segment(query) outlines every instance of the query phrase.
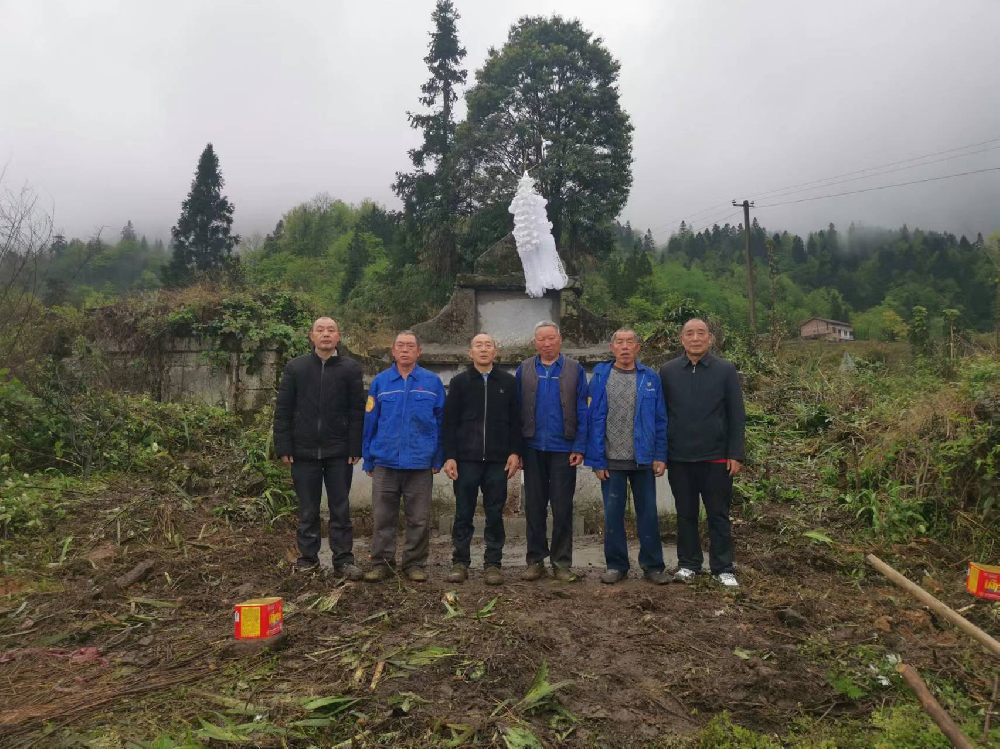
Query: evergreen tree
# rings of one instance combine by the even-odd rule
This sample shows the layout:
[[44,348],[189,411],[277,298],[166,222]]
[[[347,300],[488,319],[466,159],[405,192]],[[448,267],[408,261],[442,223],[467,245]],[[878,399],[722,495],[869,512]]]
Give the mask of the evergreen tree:
[[194,272],[220,269],[230,261],[233,247],[239,242],[239,235],[231,235],[234,207],[222,193],[224,182],[213,147],[210,142],[202,152],[189,194],[183,202],[178,222],[171,230],[173,254],[166,270],[166,279],[170,285],[179,286],[189,282]]
[[459,258],[454,226],[459,207],[458,175],[452,154],[454,148],[456,128],[453,109],[458,96],[456,87],[466,82],[467,72],[459,66],[467,51],[459,44],[456,24],[460,17],[451,0],[438,0],[431,18],[434,24],[428,53],[424,60],[431,72],[431,78],[421,86],[422,96],[419,101],[431,111],[426,114],[407,113],[411,128],[423,130],[423,144],[408,152],[415,171],[408,173],[397,173],[392,189],[404,201],[406,218],[420,236],[421,243],[426,249],[424,260],[434,270],[449,276],[457,271]]
[[656,247],[653,235],[650,229],[648,227],[643,239],[643,251],[650,254],[655,252]]
[[55,257],[61,257],[65,252],[68,246],[66,238],[62,233],[58,233],[53,238],[48,251]]
[[133,242],[137,240],[137,236],[131,220],[129,220],[126,225],[122,228],[120,236],[122,241],[131,241]]

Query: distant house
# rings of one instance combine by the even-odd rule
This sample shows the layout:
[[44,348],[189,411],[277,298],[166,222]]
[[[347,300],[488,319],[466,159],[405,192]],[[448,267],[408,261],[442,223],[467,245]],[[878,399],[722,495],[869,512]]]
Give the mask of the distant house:
[[854,330],[851,324],[844,322],[818,317],[814,317],[800,324],[800,338],[805,339],[815,339],[835,341],[849,341],[854,340]]

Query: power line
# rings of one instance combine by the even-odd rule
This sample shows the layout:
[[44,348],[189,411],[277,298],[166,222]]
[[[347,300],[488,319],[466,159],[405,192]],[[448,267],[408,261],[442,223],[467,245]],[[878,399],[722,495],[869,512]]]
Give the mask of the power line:
[[[818,188],[833,186],[832,184],[820,184],[845,177],[849,177],[883,169],[926,159],[946,154],[957,154],[952,159],[983,152],[1000,146],[988,148],[981,151],[959,154],[957,152],[1000,142],[1000,138],[994,138],[985,141],[947,149],[862,169],[774,189],[761,193],[754,191],[747,191],[759,199],[765,197],[783,197],[775,193],[784,193],[802,188],[814,185]],[[722,207],[729,207],[729,202],[723,203],[688,214],[683,218],[672,219],[649,230],[656,233],[665,228],[678,226],[681,221],[689,220],[703,214],[708,213]],[[937,163],[949,159],[939,159],[925,164]],[[910,168],[925,165],[923,164],[913,164]],[[880,174],[865,175],[869,177],[880,176]],[[896,169],[880,173],[890,173]]]
[[[855,181],[880,176],[898,171],[907,170],[967,156],[979,154],[1000,148],[1000,144],[967,153],[955,154],[938,159],[900,166],[894,168],[836,181],[821,185],[794,190],[790,188],[779,189],[771,192],[784,194],[774,194],[770,197],[784,197],[806,191],[830,187]],[[766,196],[770,193],[763,193],[762,196]]]
[[816,196],[787,201],[756,206],[758,209],[774,207],[785,205],[868,192],[948,179],[989,172],[1000,171],[1000,167],[993,167],[983,169],[954,174],[916,180],[855,190],[832,194]]
[[[1000,142],[1000,138],[994,138],[986,141],[948,149],[896,161],[881,165],[870,167],[841,174],[775,189],[760,193],[751,190],[750,193],[762,197],[770,196],[774,193],[793,189],[841,178],[895,166],[954,152]],[[971,154],[958,154],[955,158]]]

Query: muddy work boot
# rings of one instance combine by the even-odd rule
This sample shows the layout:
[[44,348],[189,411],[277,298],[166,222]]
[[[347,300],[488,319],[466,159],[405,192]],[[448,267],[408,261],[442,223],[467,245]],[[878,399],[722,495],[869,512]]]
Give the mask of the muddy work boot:
[[409,580],[415,582],[425,582],[429,579],[427,573],[421,567],[414,567],[407,570],[405,573]]
[[295,562],[292,569],[296,572],[311,572],[319,569],[319,562],[316,560],[300,557]]
[[468,570],[466,566],[462,564],[454,564],[450,572],[446,577],[446,581],[452,583],[460,583],[466,581],[468,577]]
[[393,570],[387,565],[381,564],[374,567],[363,575],[366,582],[379,582],[387,580],[393,576]]
[[500,585],[504,583],[504,578],[500,568],[496,566],[490,566],[485,569],[484,576],[484,581],[486,585]]
[[526,581],[536,581],[547,575],[544,563],[535,563],[530,565],[520,574],[520,579]]
[[623,580],[627,577],[627,572],[614,569],[607,569],[599,578],[601,583],[609,585],[616,584]]
[[364,577],[364,573],[359,567],[352,563],[334,566],[334,574],[349,581],[361,581]]
[[559,566],[553,566],[553,575],[555,580],[562,582],[572,583],[578,581],[580,578],[569,567]]
[[656,585],[663,585],[669,583],[671,578],[664,570],[646,570],[643,576],[646,581]]

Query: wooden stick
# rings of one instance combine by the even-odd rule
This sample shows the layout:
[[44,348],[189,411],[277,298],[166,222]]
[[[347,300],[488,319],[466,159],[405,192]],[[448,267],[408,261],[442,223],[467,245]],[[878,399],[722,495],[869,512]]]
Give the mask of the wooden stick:
[[929,715],[956,749],[974,749],[974,745],[956,725],[929,691],[917,671],[905,663],[899,663],[898,670],[903,679],[917,698],[921,706]]
[[1000,689],[1000,674],[994,675],[994,681],[991,701],[986,711],[984,723],[984,727],[982,740],[984,744],[988,741],[991,723],[991,718],[993,714],[993,710],[996,703],[998,693],[998,689]]
[[898,572],[873,554],[868,554],[866,558],[868,563],[884,575],[891,581],[927,606],[936,613],[947,619],[964,632],[981,643],[985,648],[995,656],[1000,658],[1000,643],[991,636]]

